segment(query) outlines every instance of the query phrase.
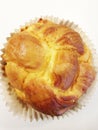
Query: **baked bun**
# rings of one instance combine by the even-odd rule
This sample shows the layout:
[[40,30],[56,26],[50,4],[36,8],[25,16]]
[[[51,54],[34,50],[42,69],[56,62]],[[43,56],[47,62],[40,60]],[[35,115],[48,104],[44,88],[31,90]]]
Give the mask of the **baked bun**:
[[82,39],[79,33],[64,25],[57,24],[45,19],[39,19],[36,23],[30,25],[23,28],[18,32],[14,34],[9,38],[4,51],[3,57],[5,72],[11,86],[14,91],[19,99],[25,104],[29,104],[35,109],[43,113],[51,115],[57,115],[57,116],[62,114],[70,108],[74,107],[79,99],[87,90],[91,85],[95,77],[95,71],[92,65],[92,58],[91,53],[89,49],[85,44]]

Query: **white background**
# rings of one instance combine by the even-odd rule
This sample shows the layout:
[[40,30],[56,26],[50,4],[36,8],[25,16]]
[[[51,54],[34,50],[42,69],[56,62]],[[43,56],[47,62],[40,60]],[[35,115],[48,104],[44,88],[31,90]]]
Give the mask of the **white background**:
[[[8,35],[9,37],[10,32],[12,32],[21,25],[24,25],[24,23],[30,21],[28,20],[33,19],[36,17],[51,15],[56,17],[63,18],[67,20],[73,21],[81,27],[84,32],[88,35],[98,52],[98,46],[97,48],[98,40],[98,1],[96,0],[0,0],[0,47],[2,47],[3,43],[7,40],[5,40]],[[31,122],[27,121],[25,121],[22,119],[18,117],[12,116],[14,115],[10,112],[9,112],[7,107],[5,106],[5,102],[3,101],[3,97],[4,96],[0,95],[0,130],[28,130],[26,129],[33,130],[61,130],[91,130],[98,130],[98,88],[96,88],[96,90],[90,98],[90,99],[84,108],[83,108],[77,112],[75,112],[67,117],[58,119],[51,120],[47,120],[41,121],[40,119],[37,123],[35,120]],[[0,91],[1,93],[1,89],[0,87]]]

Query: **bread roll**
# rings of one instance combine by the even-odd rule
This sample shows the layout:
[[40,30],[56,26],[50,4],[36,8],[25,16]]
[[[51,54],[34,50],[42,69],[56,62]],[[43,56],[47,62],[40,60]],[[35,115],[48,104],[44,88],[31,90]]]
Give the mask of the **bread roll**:
[[9,39],[4,50],[3,59],[4,63],[4,70],[12,89],[13,89],[17,96],[22,102],[26,104],[30,104],[33,108],[45,114],[52,115],[52,116],[56,115],[57,116],[62,115],[66,111],[71,108],[75,106],[78,100],[87,90],[91,85],[95,77],[95,71],[92,65],[92,55],[89,49],[79,34],[79,33],[64,25],[57,24],[45,19],[40,18],[36,23],[30,25],[23,28],[18,32],[12,35]]

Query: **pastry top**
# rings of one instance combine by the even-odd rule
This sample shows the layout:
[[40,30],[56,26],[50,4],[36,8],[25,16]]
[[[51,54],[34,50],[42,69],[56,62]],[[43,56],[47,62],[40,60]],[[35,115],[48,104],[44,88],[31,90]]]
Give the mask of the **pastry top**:
[[19,32],[15,33],[8,39],[3,56],[3,59],[6,63],[5,68],[5,72],[13,89],[14,89],[17,95],[23,102],[28,103],[38,110],[46,114],[55,115],[60,115],[70,108],[74,106],[79,98],[90,86],[93,81],[95,77],[95,71],[92,65],[92,58],[91,53],[89,49],[84,42],[78,32],[75,31],[69,27],[62,25],[54,23],[46,19],[39,19],[37,22],[23,28],[21,28]]

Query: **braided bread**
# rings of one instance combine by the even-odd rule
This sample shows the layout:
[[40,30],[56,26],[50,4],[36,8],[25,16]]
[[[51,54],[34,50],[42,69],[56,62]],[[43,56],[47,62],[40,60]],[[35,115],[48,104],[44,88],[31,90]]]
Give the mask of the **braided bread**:
[[57,115],[57,116],[62,114],[69,109],[75,106],[78,100],[87,90],[91,85],[95,77],[95,71],[92,65],[92,58],[91,53],[89,49],[83,41],[79,33],[68,27],[64,25],[57,24],[45,19],[39,19],[37,22],[29,26],[24,27],[18,32],[12,35],[9,39],[4,50],[3,59],[5,63],[5,73],[10,83],[12,88],[16,94],[18,98],[22,100],[25,104],[29,104],[35,109],[43,113],[51,115]]

